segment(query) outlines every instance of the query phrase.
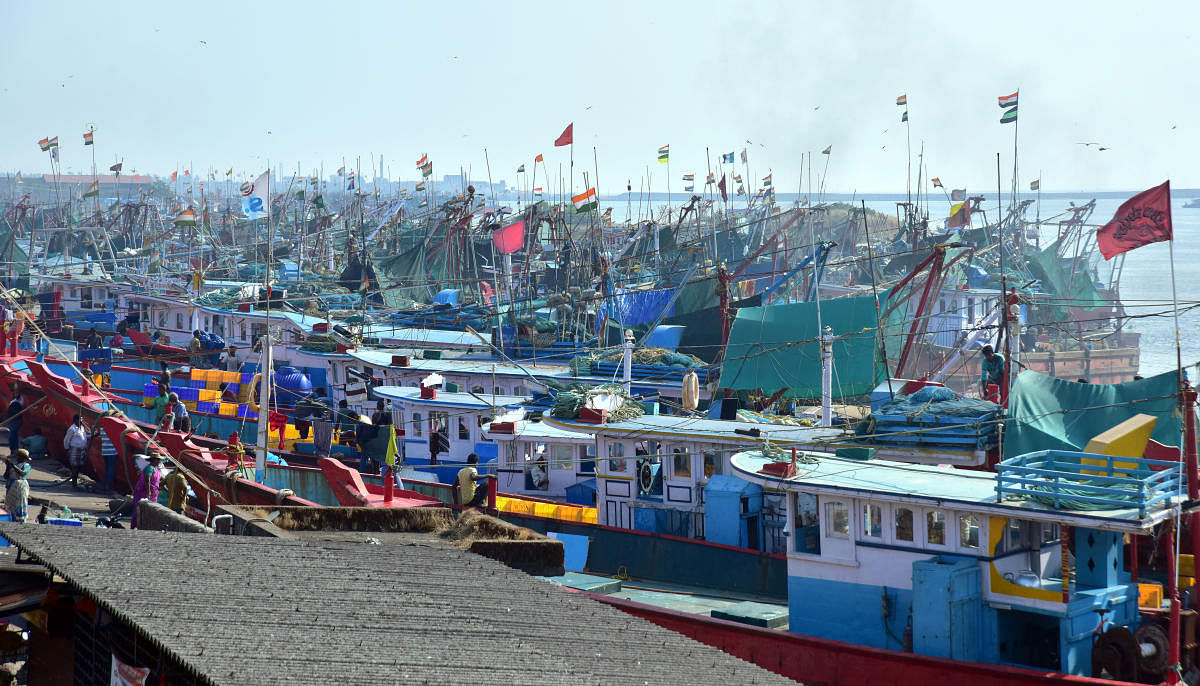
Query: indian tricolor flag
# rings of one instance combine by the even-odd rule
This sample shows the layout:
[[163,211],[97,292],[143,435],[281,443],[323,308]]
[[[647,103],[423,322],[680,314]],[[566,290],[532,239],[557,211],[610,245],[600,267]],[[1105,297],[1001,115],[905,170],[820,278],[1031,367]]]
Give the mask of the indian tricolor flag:
[[426,198],[427,199],[422,199],[419,204],[418,207],[426,207],[428,204],[428,199]]
[[427,154],[423,154],[421,158],[416,161],[416,168],[420,168],[426,164],[429,160]]
[[196,214],[194,210],[189,207],[178,214],[174,222],[175,226],[193,227],[197,225]]
[[44,138],[37,142],[43,152],[59,146],[58,138],[57,136],[52,138]]
[[1003,108],[1012,107],[1018,105],[1018,91],[1010,95],[997,97],[999,106]]
[[689,174],[685,174],[682,176],[682,180],[685,181],[694,181],[694,174],[690,173]]
[[93,132],[91,131],[83,133],[84,145],[93,145]]
[[769,173],[766,177],[764,177],[762,181],[762,185],[768,187],[772,185],[772,179],[773,173]]
[[598,201],[596,191],[593,187],[582,193],[572,197],[577,213],[582,213],[593,210],[598,209]]
[[537,187],[533,188],[533,195],[536,197],[541,197],[543,194],[543,188],[541,187]]
[[421,192],[425,191],[426,187],[424,180],[416,184],[415,189],[417,192]]
[[658,149],[658,156],[657,158],[659,163],[669,163],[669,144],[662,146]]
[[98,197],[99,193],[99,184],[98,179],[91,184],[83,194],[83,198]]
[[907,106],[907,98],[906,93],[902,95],[897,97],[896,102],[896,106]]
[[1030,182],[1030,191],[1040,191],[1040,179],[1036,179]]

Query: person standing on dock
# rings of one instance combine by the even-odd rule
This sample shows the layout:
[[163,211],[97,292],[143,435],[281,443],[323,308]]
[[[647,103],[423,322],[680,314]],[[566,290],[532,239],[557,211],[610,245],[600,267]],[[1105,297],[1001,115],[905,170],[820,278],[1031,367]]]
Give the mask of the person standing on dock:
[[83,424],[82,416],[75,414],[64,438],[64,447],[68,452],[68,461],[71,474],[71,480],[72,488],[77,489],[79,475],[86,462],[89,439],[88,433]]
[[478,455],[474,453],[470,453],[467,458],[467,465],[458,472],[456,479],[460,504],[469,507],[483,507],[488,491],[487,487],[479,488],[478,483],[495,477],[491,475],[479,475],[476,466],[479,460]]
[[144,499],[156,502],[158,498],[161,480],[162,478],[158,468],[162,459],[159,454],[143,455],[149,463],[142,470],[133,492],[133,510],[131,518],[131,528],[138,529],[138,506],[140,501]]
[[28,508],[29,486],[27,477],[31,469],[28,454],[23,450],[18,450],[17,455],[18,461],[9,463],[12,477],[6,492],[4,503],[14,522],[23,523],[27,522]]
[[186,477],[182,472],[178,462],[172,461],[172,471],[162,479],[162,487],[166,489],[168,496],[167,507],[178,514],[183,514],[186,503],[188,484]]
[[1008,392],[1005,358],[1000,354],[996,353],[990,345],[985,345],[981,350],[982,357],[980,387],[981,396],[987,399],[992,399],[989,395],[989,386],[994,385],[998,386],[998,404],[1006,404]]

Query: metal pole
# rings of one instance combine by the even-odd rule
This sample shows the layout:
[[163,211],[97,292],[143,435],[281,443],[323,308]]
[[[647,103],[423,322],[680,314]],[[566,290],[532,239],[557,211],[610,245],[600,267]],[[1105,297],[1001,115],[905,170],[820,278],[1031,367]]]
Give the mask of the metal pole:
[[632,330],[626,330],[624,338],[623,365],[623,386],[626,394],[631,395],[632,354],[634,347],[634,336]]
[[822,403],[821,426],[826,427],[832,426],[832,412],[831,408],[832,390],[832,346],[833,338],[830,327],[826,326],[822,329],[821,344],[822,378]]

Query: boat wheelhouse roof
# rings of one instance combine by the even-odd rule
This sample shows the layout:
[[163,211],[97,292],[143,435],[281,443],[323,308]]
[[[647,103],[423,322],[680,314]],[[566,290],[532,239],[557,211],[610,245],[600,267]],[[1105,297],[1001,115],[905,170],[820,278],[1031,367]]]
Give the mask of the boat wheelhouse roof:
[[[360,348],[349,352],[350,356],[372,366],[415,372],[428,372],[487,375],[516,378],[527,378],[531,375],[539,379],[552,379],[563,384],[580,383],[591,386],[612,383],[613,378],[598,376],[575,376],[567,365],[538,363],[535,367],[532,363],[522,368],[512,363],[492,358],[445,358],[436,360],[411,358],[408,366],[397,366],[392,364],[393,354],[403,354],[399,351]],[[682,381],[654,381],[642,379],[636,379],[631,382],[635,389],[681,389]]]
[[482,428],[484,437],[490,440],[499,441],[524,440],[542,440],[577,443],[592,440],[594,435],[576,431],[566,430],[541,421],[519,420],[515,425],[513,433],[492,433],[490,429],[492,423],[485,424]]
[[[288,320],[307,332],[311,332],[312,328],[315,324],[325,322],[324,318],[312,316],[286,310],[280,310],[272,309],[269,316],[271,320]],[[266,309],[259,309],[243,312],[215,306],[201,306],[201,310],[208,313],[257,319],[266,319],[268,315]]]
[[825,453],[805,452],[795,475],[789,478],[761,473],[764,466],[779,462],[755,450],[732,455],[730,463],[739,476],[752,482],[796,492],[832,496],[849,496],[893,502],[908,502],[920,505],[948,506],[989,515],[1059,523],[1125,532],[1146,532],[1154,526],[1174,516],[1180,509],[1176,498],[1140,516],[1136,507],[1095,510],[1067,510],[1030,499],[998,499],[996,473],[930,465],[920,465],[880,460],[858,460]]
[[381,386],[374,389],[375,394],[383,398],[394,400],[407,405],[426,405],[434,408],[441,407],[449,407],[484,410],[495,407],[512,408],[519,407],[529,402],[528,398],[522,396],[479,394],[437,391],[435,398],[420,398],[420,388],[393,386]]
[[375,338],[392,345],[403,345],[417,347],[442,348],[486,348],[487,346],[474,335],[463,331],[455,331],[419,328],[399,327],[391,325],[375,324],[362,327],[362,335],[366,338]]
[[663,415],[645,415],[633,420],[596,425],[547,415],[543,420],[563,429],[590,432],[612,438],[627,437],[638,441],[645,437],[705,441],[732,445],[759,446],[766,437],[779,446],[796,446],[802,449],[831,451],[843,448],[869,448],[878,458],[910,463],[966,465],[971,466],[981,464],[986,456],[982,450],[955,450],[941,446],[933,447],[918,445],[887,445],[864,443],[861,438],[840,429],[828,427],[813,427]]

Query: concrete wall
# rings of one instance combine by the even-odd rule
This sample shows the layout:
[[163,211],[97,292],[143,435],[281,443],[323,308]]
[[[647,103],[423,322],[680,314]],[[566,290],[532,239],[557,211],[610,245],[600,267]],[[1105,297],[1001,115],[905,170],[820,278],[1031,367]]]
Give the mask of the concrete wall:
[[177,513],[157,503],[146,500],[141,500],[138,505],[139,530],[168,531],[188,533],[212,533],[212,530],[202,524],[183,515]]

